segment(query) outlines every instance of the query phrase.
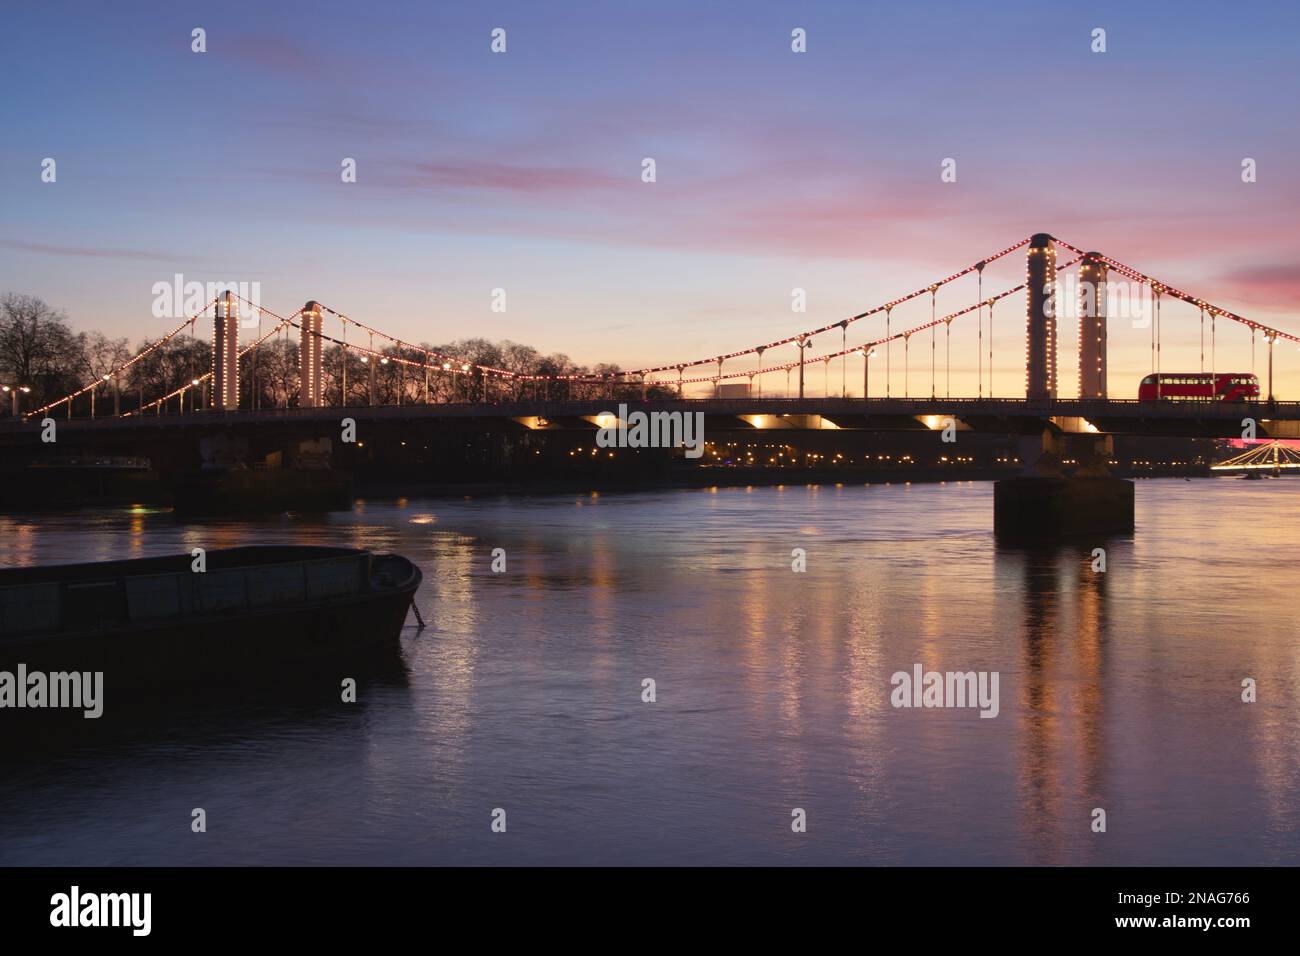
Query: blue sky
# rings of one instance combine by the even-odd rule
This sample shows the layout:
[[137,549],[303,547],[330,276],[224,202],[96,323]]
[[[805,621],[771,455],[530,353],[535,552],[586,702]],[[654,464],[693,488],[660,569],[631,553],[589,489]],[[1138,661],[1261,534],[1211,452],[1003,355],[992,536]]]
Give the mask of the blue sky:
[[[1280,3],[894,3],[230,3],[44,3],[7,3],[0,42],[6,74],[0,142],[0,290],[32,293],[67,311],[74,326],[141,338],[171,325],[149,314],[156,281],[259,281],[265,306],[284,314],[312,298],[413,341],[508,337],[587,362],[658,364],[726,352],[834,321],[951,273],[1035,231],[1100,250],[1225,307],[1290,330],[1300,329],[1296,100],[1300,87],[1297,5]],[[1145,370],[1147,333],[1112,322],[1112,392],[1127,395]],[[1164,368],[1196,366],[1197,314],[1167,312]],[[999,372],[1009,392],[1020,380],[1022,309],[1001,314]],[[974,324],[953,324],[954,392],[974,377]],[[1224,361],[1249,367],[1249,335],[1241,330],[1220,340]],[[986,275],[986,293],[1022,280],[1020,260],[1013,256]],[[943,290],[940,310],[974,301],[974,286]],[[1278,368],[1300,386],[1300,353],[1289,349]],[[1061,333],[1066,381],[1073,379],[1069,325]],[[927,302],[895,317],[908,325],[929,318]],[[790,312],[794,287],[808,290],[808,314]],[[57,159],[58,182],[41,183],[42,158]],[[507,53],[490,52],[490,30],[507,30]],[[807,30],[808,53],[790,51],[792,28]],[[1257,160],[1258,182],[1241,183],[1242,158]],[[357,160],[358,182],[340,182],[343,158]],[[207,53],[190,52],[193,28],[207,30]],[[656,159],[657,182],[640,181],[642,158]],[[956,159],[957,182],[940,182],[940,162]],[[507,290],[507,312],[490,311],[492,289]],[[1106,29],[1107,52],[1089,50],[1095,27]],[[877,335],[883,323],[859,323],[853,335]]]

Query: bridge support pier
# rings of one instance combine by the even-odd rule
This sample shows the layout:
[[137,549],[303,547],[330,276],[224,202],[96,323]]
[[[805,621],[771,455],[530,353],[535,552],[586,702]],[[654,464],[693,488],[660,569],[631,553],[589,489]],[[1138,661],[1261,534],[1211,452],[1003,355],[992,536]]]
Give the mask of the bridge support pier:
[[[1134,529],[1134,483],[1109,475],[1108,463],[1114,449],[1111,435],[1066,435],[1047,429],[1039,436],[1026,436],[1020,440],[1020,460],[1026,467],[1023,475],[994,482],[994,532],[1001,539],[1047,541],[1079,536],[1131,533]],[[1061,469],[1069,454],[1079,465],[1068,477]]]
[[352,504],[352,475],[331,468],[332,439],[328,437],[309,439],[277,439],[270,445],[227,433],[220,433],[199,439],[200,467],[196,470],[182,470],[168,476],[176,512],[197,515],[278,513],[283,511],[314,512],[349,509]]

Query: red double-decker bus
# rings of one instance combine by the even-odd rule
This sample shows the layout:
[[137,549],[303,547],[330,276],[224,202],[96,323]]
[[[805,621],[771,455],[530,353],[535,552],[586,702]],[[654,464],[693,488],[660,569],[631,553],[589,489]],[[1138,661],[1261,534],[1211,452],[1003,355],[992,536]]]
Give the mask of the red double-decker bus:
[[1247,373],[1199,373],[1163,373],[1148,375],[1140,383],[1138,397],[1140,401],[1192,401],[1237,402],[1258,400],[1260,388],[1257,376]]

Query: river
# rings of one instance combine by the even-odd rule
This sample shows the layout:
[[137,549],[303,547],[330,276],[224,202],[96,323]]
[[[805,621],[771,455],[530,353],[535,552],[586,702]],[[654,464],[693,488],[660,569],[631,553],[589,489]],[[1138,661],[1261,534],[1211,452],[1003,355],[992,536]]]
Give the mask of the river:
[[[994,543],[991,483],[754,487],[637,493],[362,501],[348,514],[186,524],[144,508],[0,517],[3,565],[112,559],[263,542],[349,545],[408,555],[426,574],[417,600],[429,627],[404,631],[402,678],[362,683],[358,703],[226,710],[140,729],[110,743],[0,756],[0,863],[11,864],[1041,864],[1279,864],[1300,862],[1300,647],[1293,613],[1300,556],[1300,483],[1220,479],[1139,481],[1135,535],[1051,550],[1023,550]],[[984,719],[976,708],[895,708],[891,674],[924,670],[998,672],[998,716]],[[207,832],[191,832],[192,809],[205,809]],[[1257,681],[1258,702],[1242,702],[1243,679]],[[1094,809],[1106,811],[1106,832],[1093,832]],[[492,832],[495,809],[505,810],[505,833]],[[492,571],[494,548],[504,549],[505,571]],[[807,570],[791,570],[801,548]],[[791,827],[801,809],[807,832]]]

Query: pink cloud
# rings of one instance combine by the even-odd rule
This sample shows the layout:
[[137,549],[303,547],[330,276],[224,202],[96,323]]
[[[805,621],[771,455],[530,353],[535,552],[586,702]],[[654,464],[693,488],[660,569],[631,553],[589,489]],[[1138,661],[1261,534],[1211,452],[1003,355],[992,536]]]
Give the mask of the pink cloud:
[[319,66],[319,56],[313,54],[296,41],[280,35],[253,32],[234,38],[229,55],[236,60],[271,72],[302,75],[309,72],[313,75]]
[[461,189],[479,189],[543,195],[566,194],[603,190],[627,185],[628,179],[597,170],[574,167],[540,166],[481,161],[463,162],[433,162],[416,164],[413,186]]
[[1216,283],[1231,290],[1231,294],[1246,302],[1284,307],[1294,307],[1300,304],[1300,264],[1292,262],[1265,265],[1243,268],[1227,272],[1217,277]]
[[134,250],[67,246],[35,243],[18,240],[0,239],[0,246],[45,255],[90,258],[117,259],[171,262],[186,258],[184,254],[153,252]]

